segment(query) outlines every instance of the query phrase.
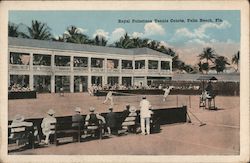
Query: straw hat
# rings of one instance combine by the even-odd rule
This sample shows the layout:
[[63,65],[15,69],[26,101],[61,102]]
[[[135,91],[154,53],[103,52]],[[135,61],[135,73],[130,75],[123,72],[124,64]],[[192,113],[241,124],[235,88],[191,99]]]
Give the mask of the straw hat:
[[14,121],[16,122],[20,122],[24,121],[24,116],[23,116],[19,114],[17,114],[14,118],[13,122]]
[[75,107],[75,112],[81,112],[81,108],[79,107]]
[[52,109],[49,109],[47,113],[47,114],[52,115],[56,114],[54,113],[56,112]]
[[136,112],[136,110],[135,106],[131,106],[129,110],[131,112]]
[[95,110],[95,108],[94,107],[90,107],[89,111],[92,112],[96,111]]

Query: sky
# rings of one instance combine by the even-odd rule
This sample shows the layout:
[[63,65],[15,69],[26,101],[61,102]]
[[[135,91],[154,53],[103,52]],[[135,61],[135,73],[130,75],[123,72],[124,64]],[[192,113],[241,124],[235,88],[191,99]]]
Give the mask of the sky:
[[178,10],[172,11],[170,10],[144,11],[67,11],[55,11],[9,11],[9,21],[16,24],[20,24],[21,23],[30,26],[32,20],[37,20],[47,24],[51,29],[53,36],[57,37],[65,32],[67,27],[71,25],[78,27],[78,30],[92,38],[98,34],[106,38],[109,44],[116,41],[127,32],[132,37],[148,38],[148,39],[160,41],[162,45],[175,49],[181,59],[187,63],[193,65],[198,63],[198,56],[206,46],[214,48],[217,54],[220,55],[226,56],[230,61],[232,57],[240,48],[240,11],[236,10],[218,10],[220,11],[211,10],[203,11],[199,10],[193,11]]

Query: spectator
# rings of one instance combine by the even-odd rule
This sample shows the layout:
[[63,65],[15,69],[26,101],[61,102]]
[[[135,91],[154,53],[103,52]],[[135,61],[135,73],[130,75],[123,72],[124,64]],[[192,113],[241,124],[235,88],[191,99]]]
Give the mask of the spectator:
[[83,124],[84,120],[83,116],[81,114],[81,108],[80,107],[76,107],[75,110],[75,115],[72,116],[72,127],[79,127],[79,125]]
[[[75,110],[75,115],[72,116],[72,127],[76,129],[79,129],[79,127],[83,126],[84,120],[83,116],[81,114],[81,109],[80,107],[76,107]],[[77,140],[77,134],[74,134],[73,139],[74,141]]]
[[97,136],[99,132],[99,130],[96,130],[101,127],[101,124],[105,124],[106,123],[104,117],[103,117],[97,113],[95,113],[95,108],[91,107],[90,107],[89,111],[91,112],[86,116],[85,120],[85,124],[87,127],[87,129],[94,130],[95,130],[95,136]]
[[116,113],[113,112],[113,108],[111,106],[109,109],[109,113],[107,113],[106,118],[107,128],[109,136],[111,133],[116,133],[117,135],[116,120]]
[[122,124],[122,128],[128,131],[129,132],[135,132],[136,130],[136,120],[137,116],[136,109],[134,106],[130,106],[132,107],[129,109],[129,112],[128,116],[127,116]]
[[44,143],[47,144],[49,144],[49,139],[50,135],[55,133],[54,128],[55,130],[55,124],[52,123],[56,123],[56,118],[54,117],[55,111],[52,109],[51,109],[47,112],[47,116],[42,120],[42,122],[41,126],[43,134],[46,136]]
[[[24,116],[17,114],[9,127],[15,127],[15,128],[11,128],[11,136],[10,134],[9,138],[13,138],[17,139],[16,143],[19,145],[23,144],[24,143],[19,140],[22,140],[17,138],[19,138],[28,137],[29,143],[30,146],[31,144],[32,139],[31,137],[33,133],[31,129],[31,128],[33,125],[33,123],[31,122],[25,122],[24,120]],[[37,134],[37,130],[35,134],[34,132],[34,136],[38,135]],[[29,132],[23,132],[21,131],[27,131]],[[28,127],[28,130],[26,128],[24,127]],[[19,127],[21,128],[16,128],[18,127]]]

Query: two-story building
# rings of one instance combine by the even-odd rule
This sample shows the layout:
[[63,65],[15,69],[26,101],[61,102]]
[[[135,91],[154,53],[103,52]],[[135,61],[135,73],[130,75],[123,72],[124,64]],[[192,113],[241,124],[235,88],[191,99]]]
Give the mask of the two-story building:
[[172,57],[168,55],[146,48],[123,49],[119,48],[70,43],[51,41],[17,38],[9,37],[8,43],[9,63],[9,86],[16,84],[23,87],[28,87],[32,90],[36,90],[39,92],[57,92],[62,86],[66,92],[79,92],[86,91],[92,84],[101,85],[109,84],[112,85],[117,84],[129,86],[134,85],[149,85],[156,80],[171,80],[172,76]]

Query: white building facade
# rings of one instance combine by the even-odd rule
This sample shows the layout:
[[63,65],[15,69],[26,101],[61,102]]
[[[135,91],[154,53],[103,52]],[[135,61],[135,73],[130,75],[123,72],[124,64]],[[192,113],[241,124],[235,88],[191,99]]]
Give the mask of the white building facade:
[[62,86],[66,92],[82,92],[87,90],[92,84],[101,85],[103,86],[107,84],[112,85],[116,84],[120,85],[131,86],[135,85],[140,86],[150,85],[154,80],[171,80],[172,76],[172,57],[162,53],[146,48],[125,49],[79,44],[29,39],[15,38],[10,37],[8,49],[9,57],[9,84],[10,88],[14,84],[18,84],[23,87],[27,87],[31,90],[36,90],[39,92],[58,92]]

